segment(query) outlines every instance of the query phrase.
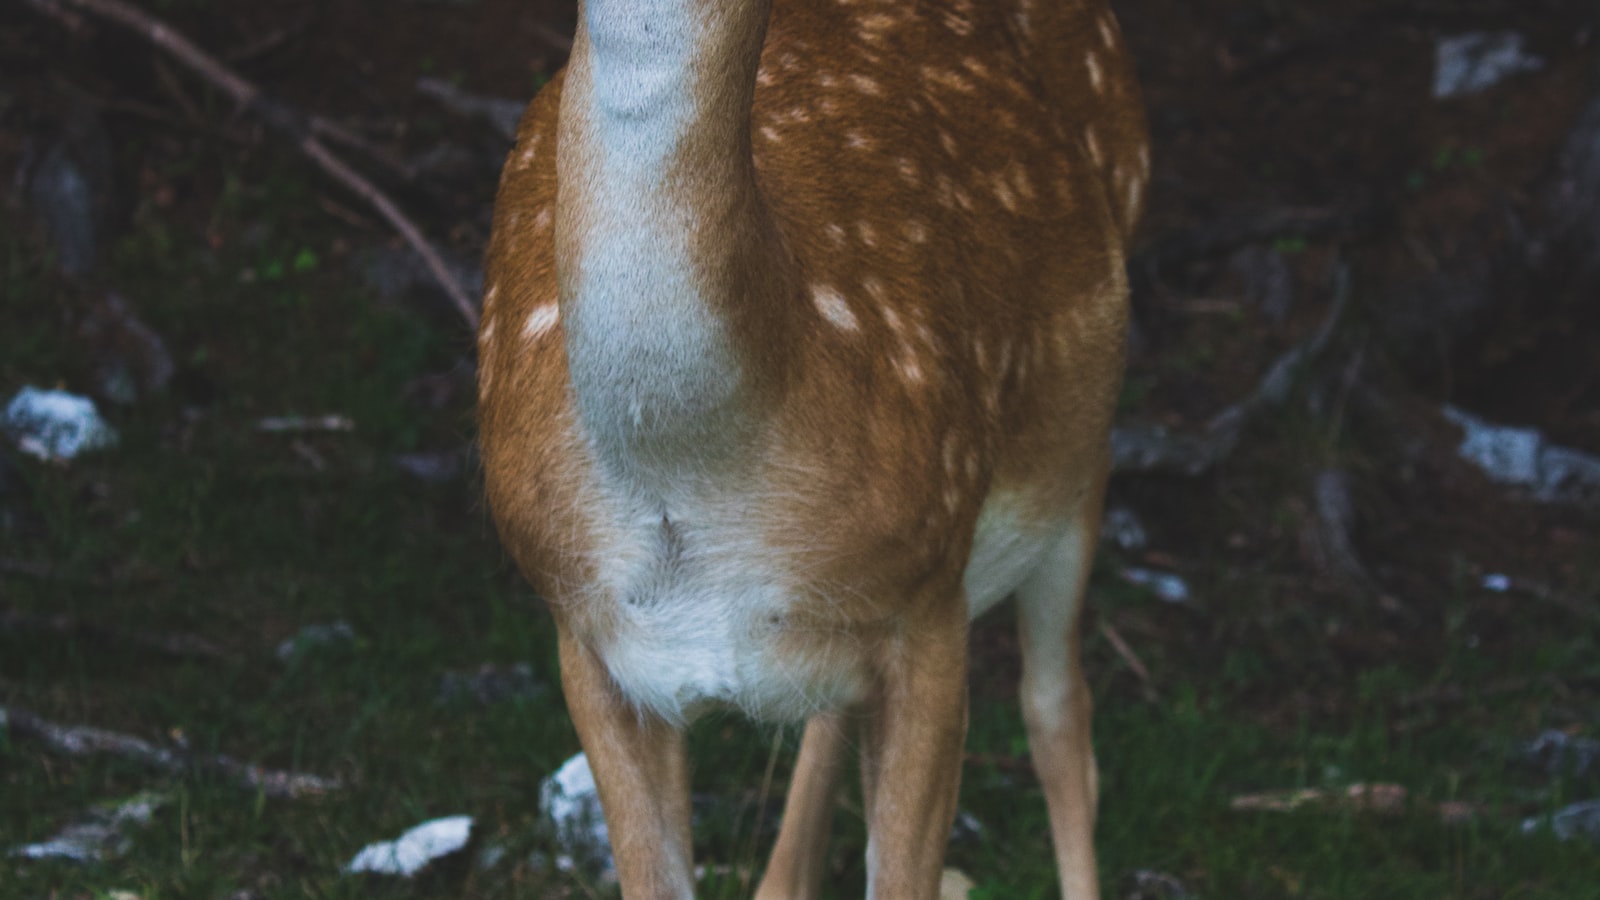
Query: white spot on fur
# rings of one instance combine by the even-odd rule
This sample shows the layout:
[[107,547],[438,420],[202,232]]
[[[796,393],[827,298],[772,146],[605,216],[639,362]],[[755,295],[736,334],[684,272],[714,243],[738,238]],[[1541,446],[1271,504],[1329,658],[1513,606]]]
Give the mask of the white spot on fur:
[[974,28],[972,22],[954,13],[948,12],[943,15],[943,22],[948,29],[959,36],[967,36],[971,34]]
[[764,139],[770,142],[778,142],[781,138],[777,131],[772,126],[762,126],[758,131]]
[[1025,199],[1032,200],[1036,194],[1026,167],[1019,163],[1013,163],[1010,173],[1012,184],[1018,195]]
[[534,219],[533,226],[535,230],[541,232],[547,229],[551,222],[551,211],[547,206],[539,210]]
[[1092,50],[1086,53],[1085,60],[1089,75],[1092,88],[1098,93],[1104,93],[1104,76],[1099,59]]
[[908,219],[901,225],[907,240],[914,244],[924,244],[928,238],[928,229],[922,221],[915,219]]
[[885,321],[891,331],[898,335],[903,335],[904,324],[898,312],[890,306],[883,306],[881,311]]
[[873,32],[886,30],[898,24],[897,17],[881,13],[873,13],[861,17],[857,22],[863,30]]
[[1095,127],[1091,124],[1084,127],[1084,138],[1091,160],[1097,167],[1103,164],[1103,155]]
[[861,242],[868,247],[877,247],[877,235],[876,230],[872,224],[866,220],[862,220],[857,223],[857,231]]
[[813,285],[811,291],[814,305],[825,319],[841,330],[854,331],[859,330],[859,323],[855,315],[843,297],[830,287],[825,285]]
[[837,247],[843,248],[847,241],[847,234],[844,228],[837,224],[830,224],[824,227],[824,231],[835,245]]
[[996,175],[994,179],[994,191],[996,198],[1007,211],[1015,213],[1017,209],[1017,197],[1003,175]]
[[897,362],[897,369],[901,376],[903,381],[909,385],[917,385],[922,383],[925,377],[922,368],[913,354],[907,349],[903,356]]
[[915,187],[919,185],[921,180],[920,172],[914,160],[907,157],[898,157],[896,165],[901,177],[908,185]]
[[858,90],[865,94],[873,96],[883,96],[883,90],[877,81],[868,76],[860,74],[854,74],[849,76],[852,83]]
[[975,90],[973,83],[960,73],[953,70],[938,69],[928,66],[923,66],[920,71],[924,81],[931,82],[964,93],[972,94]]
[[547,303],[534,308],[526,321],[521,334],[525,340],[536,340],[551,331],[559,321],[559,307],[554,303]]
[[1108,15],[1103,17],[1099,20],[1098,25],[1102,41],[1106,48],[1110,49],[1114,48],[1116,43],[1114,30],[1112,26],[1110,17]]

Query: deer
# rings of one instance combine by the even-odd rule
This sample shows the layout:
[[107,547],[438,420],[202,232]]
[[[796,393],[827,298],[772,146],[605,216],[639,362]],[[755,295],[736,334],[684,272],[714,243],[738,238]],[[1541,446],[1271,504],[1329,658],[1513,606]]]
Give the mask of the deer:
[[1044,792],[1063,897],[1098,897],[1093,837],[1099,789],[1078,631],[1109,470],[1111,424],[1123,377],[1128,311],[1127,251],[1150,181],[1149,149],[1140,92],[1120,27],[1103,0],[582,0],[570,61],[529,104],[498,186],[478,335],[480,444],[487,505],[505,550],[554,616],[564,700],[596,779],[624,898],[686,898],[694,896],[687,727],[708,710],[734,710],[762,722],[805,723],[775,845],[755,893],[759,900],[818,897],[825,880],[827,834],[848,753],[859,751],[870,898],[935,898],[957,802],[968,713],[968,636],[971,619],[1014,597],[1022,660],[1019,694],[1033,764]]

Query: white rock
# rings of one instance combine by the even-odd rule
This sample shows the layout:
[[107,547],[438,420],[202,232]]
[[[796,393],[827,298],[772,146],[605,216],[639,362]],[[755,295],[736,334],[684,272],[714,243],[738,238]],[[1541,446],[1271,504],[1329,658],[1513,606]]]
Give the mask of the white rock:
[[1179,604],[1188,602],[1191,596],[1189,585],[1178,575],[1137,567],[1130,567],[1122,571],[1122,577],[1130,583],[1147,589],[1166,602]]
[[10,435],[21,451],[45,461],[69,461],[84,451],[112,446],[116,443],[117,435],[101,416],[89,398],[58,390],[42,390],[27,385],[15,395],[0,418],[0,429]]
[[1463,429],[1463,439],[1456,452],[1496,482],[1530,489],[1534,498],[1544,502],[1588,504],[1600,497],[1600,458],[1569,448],[1549,444],[1539,430],[1493,424],[1454,407],[1446,406],[1443,411],[1447,419]]
[[47,841],[13,847],[8,852],[9,856],[33,859],[63,859],[86,863],[108,860],[125,854],[132,845],[128,830],[148,824],[157,810],[168,801],[163,794],[143,793],[115,804],[92,809],[80,820],[68,825],[54,837]]
[[375,843],[363,848],[344,868],[345,873],[374,873],[411,877],[435,860],[461,850],[467,843],[473,822],[473,817],[462,815],[431,820],[406,831],[396,841]]
[[559,770],[543,782],[540,789],[540,808],[542,813],[554,826],[557,838],[564,852],[555,859],[558,868],[569,872],[586,860],[597,862],[604,871],[614,867],[608,832],[594,779],[585,754],[579,753],[562,765]]
[[1442,99],[1475,93],[1485,90],[1516,74],[1539,70],[1545,65],[1544,60],[1525,51],[1525,35],[1513,32],[1478,32],[1439,39],[1436,45],[1435,98]]
[[1486,590],[1498,593],[1507,593],[1513,586],[1512,579],[1507,575],[1498,573],[1484,575],[1480,585]]
[[1102,527],[1102,537],[1126,552],[1136,552],[1145,548],[1148,544],[1148,535],[1137,514],[1131,509],[1125,506],[1112,506],[1105,511]]
[[1565,841],[1583,837],[1592,842],[1600,842],[1600,799],[1571,804],[1558,810],[1548,818],[1541,816],[1525,819],[1522,824],[1524,834],[1532,834],[1548,826],[1558,839]]

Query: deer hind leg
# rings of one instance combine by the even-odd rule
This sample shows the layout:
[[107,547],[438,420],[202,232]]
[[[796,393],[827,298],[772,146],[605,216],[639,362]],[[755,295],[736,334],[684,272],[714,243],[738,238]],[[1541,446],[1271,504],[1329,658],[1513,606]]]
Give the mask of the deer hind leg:
[[957,591],[953,602],[911,624],[886,653],[878,687],[862,725],[862,782],[868,831],[867,862],[867,895],[870,900],[931,900],[938,897],[942,863],[956,811],[967,722],[967,624],[965,603]]
[[787,794],[780,832],[754,900],[813,900],[820,895],[826,864],[826,853],[836,792],[848,739],[846,729],[850,724],[845,714],[836,712],[814,715],[806,725],[794,774]]
[[1091,699],[1080,661],[1080,620],[1087,581],[1097,540],[1101,504],[1097,495],[1069,526],[1032,575],[1016,592],[1023,663],[1021,699],[1032,758],[1046,797],[1063,900],[1097,900],[1099,893],[1093,839],[1098,793],[1098,778],[1091,740]]

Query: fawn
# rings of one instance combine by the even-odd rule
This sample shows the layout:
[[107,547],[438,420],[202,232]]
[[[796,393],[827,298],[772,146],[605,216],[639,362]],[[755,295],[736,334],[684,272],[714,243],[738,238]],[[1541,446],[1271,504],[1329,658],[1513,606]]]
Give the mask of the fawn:
[[1097,799],[1088,692],[1080,666],[1078,622],[1108,474],[1108,435],[1124,364],[1127,294],[1124,256],[1150,174],[1142,104],[1120,32],[1105,0],[585,0],[569,65],[531,102],[499,186],[479,337],[482,451],[490,506],[504,545],[556,617],[564,695],[597,780],[626,898],[692,898],[689,774],[683,728],[704,709],[730,706],[767,721],[808,721],[775,848],[756,895],[764,900],[818,896],[834,793],[847,747],[859,746],[868,837],[868,894],[875,898],[933,898],[956,806],[967,714],[968,621],[1015,595],[1024,663],[1020,693],[1035,767],[1044,787],[1064,897],[1098,897],[1092,836]]

